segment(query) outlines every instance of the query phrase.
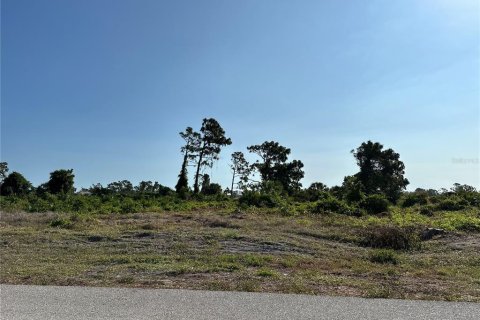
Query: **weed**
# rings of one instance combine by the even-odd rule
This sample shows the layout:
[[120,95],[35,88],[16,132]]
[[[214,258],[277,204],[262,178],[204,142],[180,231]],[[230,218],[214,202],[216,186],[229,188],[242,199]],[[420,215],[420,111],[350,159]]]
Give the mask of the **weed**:
[[361,240],[361,244],[375,248],[388,248],[396,250],[406,250],[418,248],[420,244],[419,236],[414,228],[408,227],[403,228],[395,226],[380,226],[376,227],[371,227],[363,232],[363,239]]
[[366,297],[369,298],[377,298],[386,299],[391,297],[393,292],[392,293],[392,288],[389,286],[381,286],[379,287],[375,287],[368,290],[367,289]]
[[254,279],[248,278],[246,277],[241,279],[236,283],[235,290],[241,291],[252,292],[258,291],[259,287],[259,282]]
[[211,281],[205,284],[205,289],[211,291],[227,291],[232,290],[231,285],[227,282],[219,280],[213,280],[215,281]]
[[246,266],[253,267],[261,267],[265,265],[267,261],[271,261],[271,258],[260,255],[250,254],[245,254],[247,255],[243,255],[240,259],[242,263]]
[[56,218],[50,222],[50,226],[52,227],[65,228],[67,229],[72,227],[73,225],[72,221],[70,219],[64,218]]
[[388,263],[396,265],[398,262],[398,256],[395,251],[394,251],[390,249],[382,249],[378,250],[375,250],[371,251],[369,255],[369,259],[371,262],[384,264]]
[[239,233],[238,231],[232,230],[227,230],[222,233],[225,239],[241,239],[242,237]]
[[278,275],[279,274],[275,271],[268,268],[260,268],[256,273],[257,276],[264,277],[277,277]]
[[106,238],[100,235],[91,235],[93,236],[88,236],[87,239],[89,242],[97,242],[101,241],[105,239]]

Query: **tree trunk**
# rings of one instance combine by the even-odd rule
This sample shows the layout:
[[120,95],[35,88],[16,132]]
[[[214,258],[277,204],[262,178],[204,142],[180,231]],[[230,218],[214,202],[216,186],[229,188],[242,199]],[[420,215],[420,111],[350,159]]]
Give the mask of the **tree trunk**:
[[204,151],[202,150],[204,149],[203,147],[201,152],[200,153],[197,168],[195,177],[194,188],[194,194],[198,194],[199,190],[198,180],[200,172],[201,164],[203,159],[203,155]]
[[233,197],[233,191],[234,185],[235,173],[236,173],[234,169],[232,178],[231,191],[231,197]]

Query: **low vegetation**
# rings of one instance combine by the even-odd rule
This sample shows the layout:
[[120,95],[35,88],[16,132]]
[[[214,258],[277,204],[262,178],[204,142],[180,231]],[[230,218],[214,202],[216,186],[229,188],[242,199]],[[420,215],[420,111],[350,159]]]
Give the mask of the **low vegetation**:
[[[389,215],[356,217],[337,213],[292,213],[287,215],[277,209],[250,207],[246,209],[231,208],[198,207],[181,211],[163,211],[139,213],[37,213],[3,212],[0,223],[2,267],[0,273],[0,282],[14,284],[73,285],[203,289],[341,295],[371,297],[471,301],[480,302],[480,234],[476,231],[465,230],[463,221],[480,226],[479,211],[473,208],[452,212],[438,211],[428,218],[419,213],[417,208],[391,208]],[[449,231],[428,241],[419,241],[418,232],[428,227],[442,227]]]
[[[480,192],[468,185],[455,184],[451,189],[404,191],[409,182],[404,176],[405,167],[398,154],[378,143],[366,142],[352,152],[359,167],[359,173],[344,178],[342,185],[329,187],[318,181],[303,189],[300,181],[304,175],[302,161],[288,159],[291,150],[272,140],[246,148],[260,159],[249,165],[242,152],[232,153],[232,185],[225,190],[201,172],[218,160],[221,148],[232,143],[215,119],[204,119],[199,133],[189,127],[180,134],[185,142],[181,170],[174,190],[155,182],[142,181],[135,187],[128,179],[75,191],[73,170],[54,170],[47,182],[35,187],[19,172],[8,173],[7,163],[0,163],[0,200],[2,213],[0,219],[0,251],[2,259],[0,282],[15,284],[42,284],[204,289],[341,295],[371,297],[469,301],[480,302]],[[187,168],[195,167],[193,188],[189,188]]]

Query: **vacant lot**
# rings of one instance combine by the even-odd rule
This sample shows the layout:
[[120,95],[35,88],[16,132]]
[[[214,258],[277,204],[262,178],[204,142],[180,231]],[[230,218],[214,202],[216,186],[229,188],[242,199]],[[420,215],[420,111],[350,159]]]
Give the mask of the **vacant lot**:
[[[204,209],[190,212],[175,212],[101,215],[86,215],[46,213],[2,213],[0,222],[1,248],[1,282],[12,284],[77,285],[253,291],[418,299],[470,301],[480,302],[480,233],[454,230],[414,244],[410,250],[391,250],[368,247],[368,232],[386,225],[402,226],[411,224],[417,226],[407,232],[416,233],[429,226],[448,226],[452,219],[447,212],[428,218],[408,212],[396,212],[386,217],[349,217],[336,214],[287,216],[274,212],[213,210]],[[478,216],[478,212],[460,213]]]

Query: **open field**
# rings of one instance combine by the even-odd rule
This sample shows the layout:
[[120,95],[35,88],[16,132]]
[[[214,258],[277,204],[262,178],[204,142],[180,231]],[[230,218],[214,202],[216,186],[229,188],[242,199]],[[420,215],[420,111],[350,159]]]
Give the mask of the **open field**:
[[[457,230],[451,226],[457,215],[478,219],[478,210],[451,213],[441,211],[434,216],[426,218],[408,209],[396,209],[388,216],[351,217],[337,214],[286,216],[272,211],[252,210],[203,209],[185,212],[90,215],[47,213],[1,213],[1,282],[9,284],[72,285],[203,289],[341,295],[346,296],[467,301],[480,302],[480,233]],[[369,231],[384,225],[408,226],[408,225],[444,227],[448,231],[427,241],[420,241],[408,250],[393,250],[377,249],[365,246],[365,236]]]

